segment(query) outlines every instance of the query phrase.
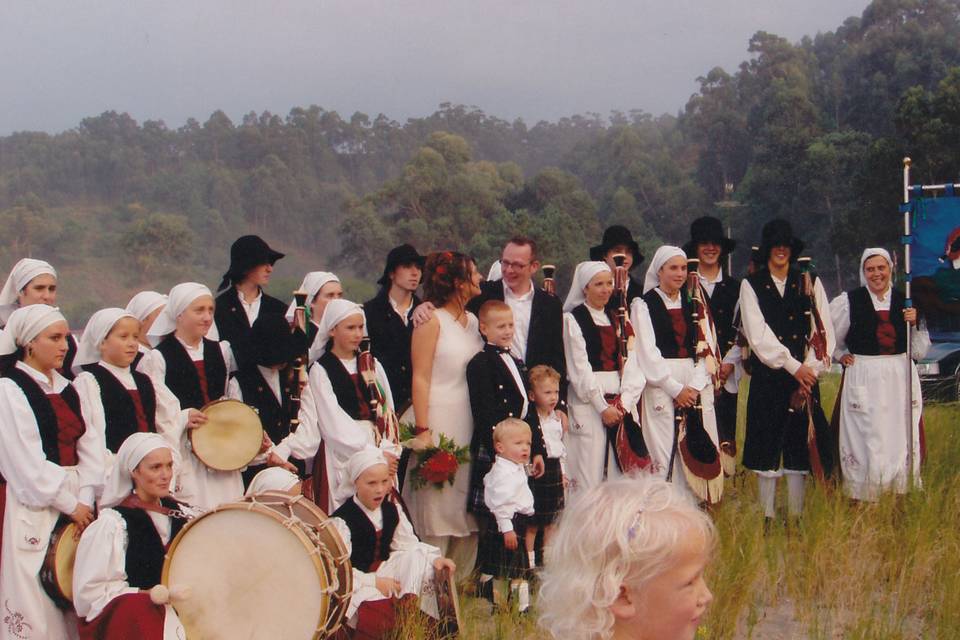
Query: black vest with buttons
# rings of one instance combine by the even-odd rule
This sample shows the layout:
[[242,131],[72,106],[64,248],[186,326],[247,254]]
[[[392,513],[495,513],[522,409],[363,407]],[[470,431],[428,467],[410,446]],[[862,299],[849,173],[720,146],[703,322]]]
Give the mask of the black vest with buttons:
[[[880,355],[880,349],[876,334],[879,320],[869,292],[866,287],[861,287],[847,293],[849,303],[850,327],[846,339],[847,347],[852,354],[867,355]],[[892,288],[891,293],[889,316],[896,332],[896,354],[906,353],[906,332],[905,323],[902,319],[905,300],[903,294]]]
[[[603,371],[604,367],[601,358],[603,347],[599,329],[586,305],[582,303],[569,312],[580,328],[585,344],[585,348],[592,371]],[[605,312],[612,325],[616,324],[615,310],[606,309]],[[615,353],[611,358],[616,359]]]
[[[132,587],[140,589],[149,589],[160,583],[166,548],[154,524],[147,511],[134,507],[117,506],[113,509],[118,512],[125,521],[128,541],[125,559],[125,568],[128,584]],[[173,517],[171,521],[171,541],[175,538],[186,522],[184,518]],[[175,510],[179,509],[180,504],[169,498],[164,498],[160,500],[164,507]]]
[[[135,404],[128,391],[116,376],[100,364],[95,363],[83,366],[84,370],[92,374],[100,387],[102,405],[104,411],[106,447],[115,454],[128,436],[139,431]],[[141,402],[150,432],[156,432],[155,418],[156,410],[156,397],[153,385],[149,377],[142,373],[131,370]]]
[[[802,295],[800,271],[792,266],[789,270],[783,296],[781,297],[768,270],[764,268],[747,278],[757,297],[759,306],[765,322],[773,331],[778,341],[789,349],[791,355],[802,362],[804,358],[804,348],[809,322],[805,314],[810,300]],[[752,353],[751,360],[755,366],[764,366],[756,356]]]
[[389,559],[391,552],[390,547],[399,522],[399,515],[396,505],[391,502],[385,501],[380,505],[383,518],[383,525],[379,539],[373,523],[351,497],[331,515],[342,519],[347,525],[351,533],[351,544],[352,548],[350,560],[353,567],[363,572],[369,572],[375,560],[383,562]]
[[[340,406],[353,420],[361,420],[361,402],[357,392],[357,388],[351,375],[340,360],[331,350],[327,350],[315,363],[322,367],[326,372],[331,383],[332,388]],[[368,391],[365,384],[360,384],[360,392],[363,396],[365,402],[369,405]],[[371,408],[370,415],[374,416]]]
[[280,374],[280,386],[281,398],[279,402],[268,384],[255,364],[243,368],[234,375],[239,385],[244,403],[256,409],[264,429],[273,443],[279,443],[290,434],[290,424],[292,409],[290,403],[290,389],[287,378],[282,370]]

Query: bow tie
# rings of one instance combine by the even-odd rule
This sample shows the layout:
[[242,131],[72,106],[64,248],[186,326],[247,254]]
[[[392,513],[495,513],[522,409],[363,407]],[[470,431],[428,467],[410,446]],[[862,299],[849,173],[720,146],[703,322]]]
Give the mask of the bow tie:
[[512,352],[510,347],[503,347],[496,345],[488,343],[487,347],[492,350],[499,354],[508,354],[512,356]]

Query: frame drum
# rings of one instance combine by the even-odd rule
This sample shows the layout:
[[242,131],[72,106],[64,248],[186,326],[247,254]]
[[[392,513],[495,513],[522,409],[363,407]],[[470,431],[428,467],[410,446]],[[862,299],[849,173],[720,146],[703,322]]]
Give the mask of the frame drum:
[[332,637],[342,624],[353,588],[352,569],[346,547],[330,520],[322,511],[302,496],[270,492],[246,498],[243,502],[225,504],[189,522],[172,542],[167,553],[162,574],[162,583],[170,587],[189,586],[190,596],[172,602],[190,640],[212,640],[242,638],[254,640],[323,640]]
[[188,434],[194,455],[208,468],[219,471],[234,471],[244,468],[259,454],[263,439],[263,429],[257,411],[240,401],[231,399],[221,399],[205,405],[201,410],[208,418],[208,422],[197,429],[191,429]]
[[60,609],[73,611],[74,606],[72,600],[72,582],[74,565],[79,541],[75,538],[76,526],[73,522],[67,521],[55,528],[52,534],[40,573],[40,581],[45,591]]

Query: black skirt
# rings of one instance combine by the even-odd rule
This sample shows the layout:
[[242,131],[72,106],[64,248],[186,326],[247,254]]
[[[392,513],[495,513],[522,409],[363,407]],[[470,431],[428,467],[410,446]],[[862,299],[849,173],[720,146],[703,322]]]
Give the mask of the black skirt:
[[484,478],[492,469],[494,462],[494,458],[484,445],[480,445],[475,453],[471,454],[471,464],[467,504],[467,511],[479,516],[490,515],[484,499]]
[[526,576],[529,568],[526,549],[524,543],[524,535],[529,517],[522,514],[515,514],[512,521],[518,540],[517,550],[511,551],[505,548],[503,534],[499,532],[495,519],[490,515],[486,516],[487,522],[480,541],[478,563],[481,573],[504,579],[522,578]]
[[560,458],[545,458],[545,474],[539,478],[530,478],[530,487],[534,497],[534,504],[535,514],[530,519],[530,524],[536,526],[545,526],[554,523],[564,508],[565,498]]

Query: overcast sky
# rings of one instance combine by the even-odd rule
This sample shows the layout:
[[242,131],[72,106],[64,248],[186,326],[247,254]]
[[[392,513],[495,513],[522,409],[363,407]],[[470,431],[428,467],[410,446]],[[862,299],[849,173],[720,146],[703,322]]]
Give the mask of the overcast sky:
[[747,57],[747,39],[760,29],[797,41],[804,35],[835,30],[848,16],[861,14],[868,0],[391,0],[60,0],[0,0],[0,135],[19,130],[58,131],[76,126],[82,118],[108,110],[127,111],[137,120],[162,119],[173,129],[192,116],[203,122],[218,107],[236,121],[246,112],[268,110],[285,116],[291,107],[317,104],[347,117],[357,111],[399,119],[430,114],[444,101],[473,105],[502,118],[523,117],[528,123],[580,113],[640,109],[656,114],[679,111],[697,87],[695,79],[717,65],[732,71]]

